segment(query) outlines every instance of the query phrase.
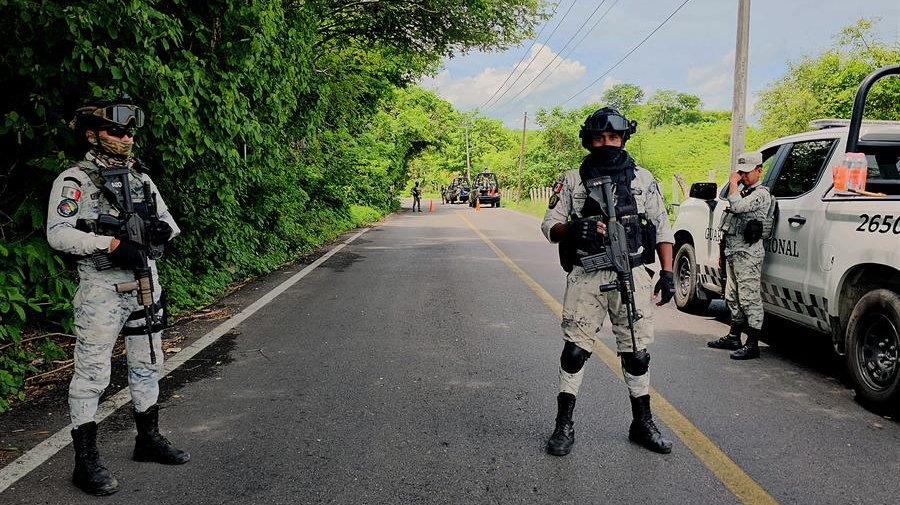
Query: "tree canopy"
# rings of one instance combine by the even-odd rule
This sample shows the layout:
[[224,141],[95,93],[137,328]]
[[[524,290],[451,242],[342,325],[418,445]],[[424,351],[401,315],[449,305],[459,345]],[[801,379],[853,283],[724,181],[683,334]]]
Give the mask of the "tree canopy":
[[160,265],[171,309],[185,310],[208,302],[232,281],[271,270],[363,220],[389,211],[406,180],[409,160],[433,145],[440,146],[450,129],[429,123],[428,114],[449,114],[446,104],[416,90],[401,90],[437,67],[443,57],[472,50],[500,50],[532,35],[532,27],[547,16],[544,0],[291,0],[131,1],[109,0],[0,0],[0,25],[5,36],[0,44],[0,83],[5,91],[0,100],[0,317],[0,411],[9,398],[21,397],[23,380],[61,352],[53,342],[33,336],[72,332],[71,302],[76,280],[71,260],[49,251],[43,232],[51,180],[83,154],[82,144],[65,127],[76,107],[91,99],[128,93],[148,114],[147,126],[137,132],[138,153],[152,168],[151,174],[183,231]]
[[[808,130],[810,120],[825,118],[849,118],[857,88],[865,76],[880,67],[900,61],[900,42],[888,43],[879,40],[872,35],[872,28],[878,19],[859,21],[847,27],[836,35],[834,47],[816,56],[805,56],[798,61],[790,64],[786,75],[770,84],[760,95],[755,109],[761,113],[760,122],[767,136],[776,137]],[[870,119],[900,119],[900,79],[893,78],[880,80],[871,90],[867,100],[866,117]]]

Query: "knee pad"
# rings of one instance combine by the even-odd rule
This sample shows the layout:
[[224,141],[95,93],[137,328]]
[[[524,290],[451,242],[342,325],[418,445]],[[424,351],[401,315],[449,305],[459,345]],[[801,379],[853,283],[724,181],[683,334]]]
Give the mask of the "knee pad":
[[578,373],[583,368],[584,364],[590,356],[590,352],[586,351],[570,341],[566,341],[560,359],[560,365],[563,371],[570,374]]
[[641,350],[635,353],[631,352],[620,354],[623,368],[626,372],[633,376],[642,376],[648,372],[650,360],[650,354],[645,350]]

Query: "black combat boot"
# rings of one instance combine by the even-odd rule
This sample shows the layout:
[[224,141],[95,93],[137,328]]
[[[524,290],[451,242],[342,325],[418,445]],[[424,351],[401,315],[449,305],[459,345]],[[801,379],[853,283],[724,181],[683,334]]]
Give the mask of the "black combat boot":
[[113,494],[119,490],[117,481],[103,465],[96,444],[97,426],[95,422],[90,422],[81,425],[71,431],[75,453],[75,464],[72,481],[78,488],[89,494],[101,496]]
[[558,411],[555,429],[547,444],[547,449],[548,453],[558,456],[565,456],[570,452],[575,440],[575,435],[572,418],[576,399],[574,394],[562,392],[558,394]]
[[158,405],[154,405],[142,413],[133,411],[138,433],[133,454],[133,460],[141,462],[155,462],[165,464],[184,464],[190,460],[190,454],[174,447],[166,438],[159,433],[158,426]]
[[748,337],[746,342],[743,347],[730,354],[731,359],[742,360],[755,359],[760,357],[759,345],[758,343],[760,330],[752,328],[748,330]]
[[732,323],[728,334],[717,339],[708,342],[707,345],[712,348],[718,349],[737,350],[741,348],[741,333],[742,325]]
[[656,452],[666,454],[671,452],[672,448],[672,442],[663,437],[652,419],[652,414],[650,408],[650,395],[645,395],[637,398],[630,397],[633,416],[633,420],[630,426],[629,433],[629,440],[639,444],[648,449]]

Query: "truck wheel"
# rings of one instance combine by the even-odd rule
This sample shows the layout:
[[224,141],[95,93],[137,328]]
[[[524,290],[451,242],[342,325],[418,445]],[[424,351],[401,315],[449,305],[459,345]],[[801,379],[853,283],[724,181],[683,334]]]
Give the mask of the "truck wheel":
[[695,253],[693,245],[685,243],[679,248],[674,259],[675,301],[676,305],[680,310],[691,313],[700,312],[708,308],[710,302],[698,299],[697,294],[698,277],[697,270],[698,269],[695,258]]
[[900,361],[897,354],[900,349],[900,295],[887,289],[875,289],[867,293],[858,301],[849,318],[847,329],[847,352],[848,368],[856,390],[858,400],[877,411],[900,410]]

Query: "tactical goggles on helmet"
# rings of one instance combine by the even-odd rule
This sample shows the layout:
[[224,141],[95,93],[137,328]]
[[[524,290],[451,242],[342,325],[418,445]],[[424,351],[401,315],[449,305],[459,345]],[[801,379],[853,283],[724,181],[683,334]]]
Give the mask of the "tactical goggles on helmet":
[[629,121],[620,115],[610,114],[600,115],[598,114],[589,118],[585,125],[585,130],[592,132],[600,132],[610,130],[618,132],[625,132],[630,131],[632,126]]
[[123,126],[130,126],[136,128],[142,127],[144,123],[144,113],[138,106],[127,104],[114,104],[102,108],[98,108],[90,114],[99,117],[109,122]]

